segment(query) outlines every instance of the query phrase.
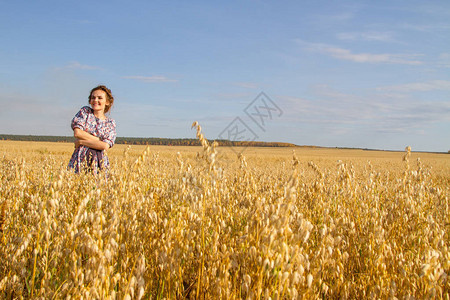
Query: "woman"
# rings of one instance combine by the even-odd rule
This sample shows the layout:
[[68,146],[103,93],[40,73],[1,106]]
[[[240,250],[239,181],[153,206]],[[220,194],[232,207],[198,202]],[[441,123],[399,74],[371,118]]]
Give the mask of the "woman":
[[75,142],[75,149],[68,166],[69,169],[74,169],[76,173],[84,169],[98,173],[98,170],[109,169],[109,161],[106,155],[106,150],[113,146],[116,138],[116,124],[114,120],[104,115],[109,112],[114,100],[110,89],[103,85],[99,85],[91,90],[89,98],[89,103],[91,107],[85,106],[76,114],[72,121],[71,126],[74,132]]

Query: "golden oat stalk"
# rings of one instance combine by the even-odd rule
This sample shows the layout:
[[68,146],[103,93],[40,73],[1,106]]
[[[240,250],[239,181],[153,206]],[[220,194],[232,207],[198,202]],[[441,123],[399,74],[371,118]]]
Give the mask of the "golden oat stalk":
[[3,234],[3,228],[6,218],[6,200],[4,200],[1,205],[0,208],[0,234]]

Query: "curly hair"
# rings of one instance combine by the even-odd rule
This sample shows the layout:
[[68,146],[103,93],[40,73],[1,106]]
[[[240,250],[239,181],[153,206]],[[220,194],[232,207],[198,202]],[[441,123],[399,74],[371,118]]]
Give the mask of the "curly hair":
[[112,94],[111,90],[104,85],[99,85],[91,90],[90,94],[88,99],[89,103],[93,92],[97,90],[100,90],[105,92],[107,96],[107,100],[109,101],[109,105],[108,103],[106,104],[104,113],[107,113],[111,108],[114,102],[114,98]]

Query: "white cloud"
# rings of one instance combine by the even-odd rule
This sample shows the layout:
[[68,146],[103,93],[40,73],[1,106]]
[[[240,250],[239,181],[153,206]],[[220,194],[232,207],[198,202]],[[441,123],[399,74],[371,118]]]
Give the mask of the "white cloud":
[[381,32],[371,31],[369,32],[345,32],[339,33],[335,36],[341,40],[361,40],[370,41],[389,42],[393,42],[394,40],[392,33],[388,32]]
[[0,90],[0,106],[3,108],[0,111],[0,133],[13,134],[55,135],[71,135],[70,122],[76,112],[74,108],[70,107],[64,103],[59,103],[50,97],[46,98],[42,96],[22,94],[22,92],[10,93]]
[[446,31],[450,29],[450,25],[441,23],[439,24],[410,24],[406,23],[399,26],[402,28],[421,32],[431,33],[435,33],[437,31]]
[[351,20],[355,17],[356,11],[350,11],[346,12],[329,14],[317,14],[312,16],[312,22],[314,22],[320,24],[328,24],[326,25],[333,24],[337,24],[347,22]]
[[249,82],[237,82],[233,84],[236,86],[238,86],[244,88],[250,89],[254,89],[258,88],[258,84]]
[[441,53],[439,56],[438,61],[438,65],[442,67],[449,68],[450,68],[450,53]]
[[322,130],[327,132],[337,129],[351,129],[355,131],[364,130],[368,132],[382,132],[386,133],[413,132],[426,129],[434,123],[445,123],[450,121],[450,103],[443,101],[433,101],[432,105],[426,101],[413,99],[407,97],[393,99],[387,96],[378,94],[360,95],[344,93],[326,85],[318,85],[313,87],[313,96],[309,99],[285,96],[279,96],[280,105],[286,112],[285,119],[291,123],[296,123],[300,126],[309,126],[313,124]]
[[434,81],[422,82],[418,82],[399,85],[395,85],[376,88],[380,91],[397,92],[408,92],[421,91],[419,92],[438,90],[450,90],[450,81],[444,80],[432,80]]
[[168,78],[168,77],[160,75],[155,75],[153,76],[124,76],[121,78],[136,80],[145,82],[150,83],[154,83],[173,82],[178,82],[178,80]]
[[329,55],[333,57],[338,59],[351,61],[361,63],[381,63],[396,64],[419,65],[424,62],[414,59],[420,55],[414,54],[391,54],[387,53],[383,54],[359,53],[354,53],[350,50],[329,45],[320,43],[311,43],[307,42],[297,39],[296,42],[301,45],[306,49]]
[[66,69],[85,70],[99,70],[103,69],[97,66],[94,66],[82,64],[76,61],[71,61],[66,65],[62,67],[58,67],[54,69],[58,71]]
[[321,47],[322,52],[330,55],[335,58],[361,63],[382,63],[399,64],[418,65],[423,63],[418,60],[414,60],[410,59],[412,55],[392,54],[382,54],[360,53],[353,53],[349,50],[341,48],[333,47]]
[[328,15],[321,17],[329,21],[338,22],[342,22],[350,20],[354,18],[355,14],[352,12],[345,12],[341,13],[332,15]]

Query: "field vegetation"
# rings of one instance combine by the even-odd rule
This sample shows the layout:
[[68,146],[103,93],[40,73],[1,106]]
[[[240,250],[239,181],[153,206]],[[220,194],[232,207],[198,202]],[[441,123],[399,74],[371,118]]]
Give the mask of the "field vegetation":
[[135,146],[117,145],[108,152],[112,166],[108,177],[89,174],[76,175],[65,170],[74,146],[68,143],[22,142],[0,141],[0,298],[83,299],[357,299],[450,299],[450,213],[449,202],[450,180],[450,155],[423,153],[350,150],[294,148],[233,148],[217,147],[205,139],[197,125],[201,147]]

